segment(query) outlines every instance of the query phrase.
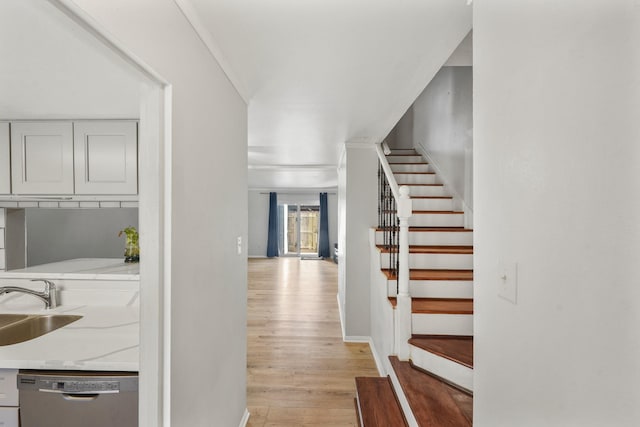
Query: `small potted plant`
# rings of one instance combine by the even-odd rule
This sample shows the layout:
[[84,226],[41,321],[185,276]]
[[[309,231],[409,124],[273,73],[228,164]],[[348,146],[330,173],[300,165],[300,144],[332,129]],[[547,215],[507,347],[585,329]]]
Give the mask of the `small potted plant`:
[[120,236],[124,233],[126,237],[125,250],[125,256],[124,263],[135,263],[139,262],[140,257],[139,240],[139,234],[135,227],[129,226],[119,232],[118,236]]

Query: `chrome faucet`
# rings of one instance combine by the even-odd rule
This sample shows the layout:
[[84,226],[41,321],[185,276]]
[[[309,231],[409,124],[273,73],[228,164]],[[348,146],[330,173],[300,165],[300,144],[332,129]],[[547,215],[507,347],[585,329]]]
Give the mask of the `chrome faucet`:
[[56,308],[58,304],[57,301],[56,287],[54,283],[48,280],[42,279],[34,279],[31,281],[40,281],[44,282],[45,286],[44,291],[40,292],[32,290],[27,288],[12,286],[8,286],[0,287],[0,295],[13,292],[18,292],[27,294],[32,295],[42,300],[45,304],[46,309]]

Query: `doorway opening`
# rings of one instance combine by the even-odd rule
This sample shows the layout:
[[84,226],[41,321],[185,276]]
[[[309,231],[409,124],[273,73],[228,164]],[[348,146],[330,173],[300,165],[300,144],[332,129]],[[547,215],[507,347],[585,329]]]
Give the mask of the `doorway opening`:
[[278,206],[279,237],[278,241],[280,254],[284,256],[296,256],[313,255],[317,256],[318,252],[318,246],[320,215],[320,205],[284,204]]

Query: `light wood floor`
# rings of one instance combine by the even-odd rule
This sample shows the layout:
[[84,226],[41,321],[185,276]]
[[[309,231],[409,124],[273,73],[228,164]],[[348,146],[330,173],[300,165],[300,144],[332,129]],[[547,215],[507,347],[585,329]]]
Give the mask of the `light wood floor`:
[[379,376],[368,344],[343,343],[342,339],[337,302],[337,265],[329,261],[277,258],[275,259],[249,259],[248,322],[248,408],[251,415],[247,426],[357,426],[354,406],[355,376]]

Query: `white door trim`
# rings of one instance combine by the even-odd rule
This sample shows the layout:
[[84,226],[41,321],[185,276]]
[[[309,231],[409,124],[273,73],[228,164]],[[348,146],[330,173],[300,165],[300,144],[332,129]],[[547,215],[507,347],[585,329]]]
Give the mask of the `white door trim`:
[[140,427],[168,427],[170,423],[170,374],[171,252],[171,120],[172,114],[171,105],[172,89],[171,84],[113,37],[93,18],[71,0],[47,0],[141,73],[142,92],[140,108],[139,155],[139,217],[141,241],[140,287],[140,344],[139,423]]

